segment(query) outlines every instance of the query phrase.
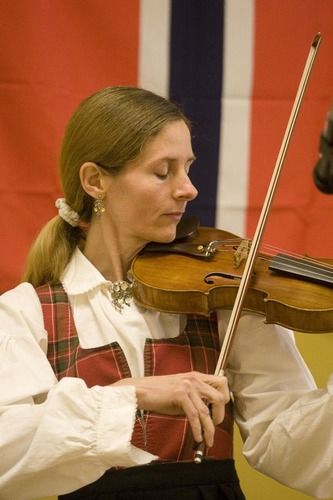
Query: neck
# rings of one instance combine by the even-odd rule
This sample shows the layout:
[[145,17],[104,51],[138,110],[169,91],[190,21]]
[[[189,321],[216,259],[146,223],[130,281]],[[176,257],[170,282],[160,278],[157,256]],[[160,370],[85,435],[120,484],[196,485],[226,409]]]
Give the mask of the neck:
[[110,226],[106,227],[101,217],[93,219],[87,233],[85,245],[82,252],[107,280],[113,281],[118,281],[125,280],[132,261],[138,252],[142,249],[144,245],[132,244],[128,241],[123,241],[115,229]]

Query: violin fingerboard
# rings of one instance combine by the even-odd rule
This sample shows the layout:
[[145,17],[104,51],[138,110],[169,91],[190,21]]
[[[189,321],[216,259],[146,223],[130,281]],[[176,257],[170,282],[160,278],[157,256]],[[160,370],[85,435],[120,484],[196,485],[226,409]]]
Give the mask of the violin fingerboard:
[[310,259],[297,258],[282,254],[278,254],[270,261],[269,269],[276,272],[291,276],[291,277],[309,281],[326,286],[333,286],[333,271],[331,266],[322,264]]

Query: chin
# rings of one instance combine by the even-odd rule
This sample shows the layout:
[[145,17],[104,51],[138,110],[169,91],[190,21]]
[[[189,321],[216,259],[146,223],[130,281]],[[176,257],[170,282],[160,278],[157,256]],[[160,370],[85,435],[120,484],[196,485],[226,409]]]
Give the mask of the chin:
[[150,240],[158,243],[168,243],[172,242],[175,238],[176,236],[176,227],[172,227],[174,228],[163,228],[165,229],[160,228],[159,230],[155,232],[154,237]]

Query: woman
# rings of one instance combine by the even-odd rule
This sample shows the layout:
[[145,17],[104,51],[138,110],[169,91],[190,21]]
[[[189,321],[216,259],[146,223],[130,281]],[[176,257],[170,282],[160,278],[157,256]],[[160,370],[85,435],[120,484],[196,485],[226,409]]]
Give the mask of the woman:
[[[65,198],[57,200],[58,215],[43,228],[30,252],[24,282],[1,298],[0,314],[1,418],[1,456],[7,458],[0,463],[0,499],[27,499],[56,494],[67,498],[130,499],[135,498],[244,499],[232,461],[232,426],[234,412],[245,442],[245,453],[254,466],[288,484],[312,493],[321,491],[318,482],[325,482],[325,471],[316,469],[311,476],[301,471],[294,462],[295,453],[302,452],[302,446],[297,444],[281,464],[275,462],[291,443],[291,437],[283,433],[287,423],[296,423],[309,410],[305,403],[316,386],[297,350],[290,332],[264,322],[260,316],[244,314],[233,346],[226,378],[213,376],[221,339],[228,323],[229,311],[220,311],[207,319],[196,316],[173,315],[144,309],[135,304],[128,275],[133,258],[149,241],[170,242],[175,238],[177,225],[197,191],[190,181],[189,172],[195,159],[192,149],[189,122],[176,106],[151,92],[130,87],[114,87],[99,91],[82,102],[68,124],[61,152],[61,176]],[[210,459],[199,465],[193,463],[193,443],[206,442]],[[233,393],[234,411],[229,403],[227,380]],[[330,398],[324,404],[333,408]]]

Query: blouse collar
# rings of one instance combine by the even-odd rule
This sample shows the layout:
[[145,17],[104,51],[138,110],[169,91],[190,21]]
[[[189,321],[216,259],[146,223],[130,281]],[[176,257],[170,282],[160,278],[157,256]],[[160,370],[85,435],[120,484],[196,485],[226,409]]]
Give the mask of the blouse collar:
[[77,247],[74,252],[70,261],[66,267],[61,278],[61,281],[66,291],[70,295],[76,295],[85,293],[95,288],[111,284],[110,281],[106,280],[93,264],[88,260],[78,247]]

